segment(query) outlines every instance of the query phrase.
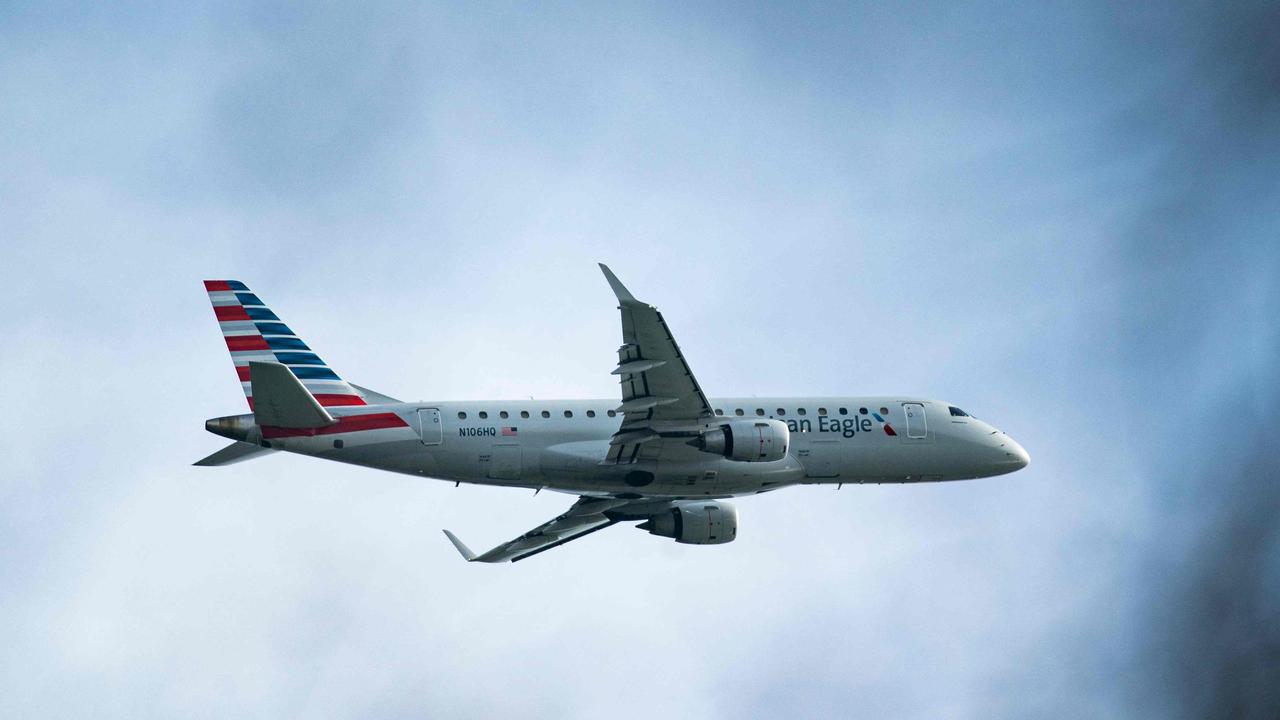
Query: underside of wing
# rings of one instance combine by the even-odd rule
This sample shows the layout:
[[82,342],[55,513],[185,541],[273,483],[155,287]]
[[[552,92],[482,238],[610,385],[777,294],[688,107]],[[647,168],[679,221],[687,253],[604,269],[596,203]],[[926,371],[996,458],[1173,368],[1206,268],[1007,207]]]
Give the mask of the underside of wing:
[[491,563],[514,562],[553,548],[619,522],[605,514],[631,503],[631,501],[612,498],[581,497],[570,509],[563,514],[511,540],[480,554],[474,553],[452,533],[447,530],[443,531],[465,559],[469,561]]
[[618,299],[624,344],[618,349],[618,365],[612,373],[620,376],[622,425],[612,438],[606,463],[627,464],[656,459],[661,453],[663,431],[678,430],[683,425],[693,427],[714,416],[710,404],[684,358],[665,320],[656,308],[636,299],[606,265],[600,264],[601,269]]

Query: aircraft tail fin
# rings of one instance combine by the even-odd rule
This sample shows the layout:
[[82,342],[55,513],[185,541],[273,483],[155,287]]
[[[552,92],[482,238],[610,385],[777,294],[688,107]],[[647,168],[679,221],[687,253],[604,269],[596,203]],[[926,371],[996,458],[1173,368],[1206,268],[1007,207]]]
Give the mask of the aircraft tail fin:
[[204,284],[251,411],[255,405],[253,387],[250,376],[250,364],[256,362],[278,364],[286,367],[320,407],[381,404],[385,396],[366,399],[366,395],[344,380],[329,366],[242,282],[233,280],[206,280]]

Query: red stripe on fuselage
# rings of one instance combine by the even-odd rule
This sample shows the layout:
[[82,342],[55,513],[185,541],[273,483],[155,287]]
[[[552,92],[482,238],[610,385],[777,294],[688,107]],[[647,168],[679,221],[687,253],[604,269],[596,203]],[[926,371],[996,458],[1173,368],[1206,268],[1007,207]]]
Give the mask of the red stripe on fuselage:
[[243,336],[227,336],[225,340],[230,351],[264,350],[269,350],[270,348],[266,340],[260,335],[247,335]]
[[251,319],[244,307],[239,305],[226,305],[222,306],[213,306],[218,322],[231,321],[246,321]]
[[381,429],[408,427],[408,423],[394,413],[375,413],[337,418],[338,422],[334,425],[318,428],[308,428],[302,429],[267,426],[261,427],[264,440],[285,437],[306,437]]

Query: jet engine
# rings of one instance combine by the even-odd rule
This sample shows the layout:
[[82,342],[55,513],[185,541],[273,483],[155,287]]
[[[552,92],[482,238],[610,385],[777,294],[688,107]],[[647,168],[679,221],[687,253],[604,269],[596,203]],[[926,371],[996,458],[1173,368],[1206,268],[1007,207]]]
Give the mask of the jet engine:
[[789,444],[789,428],[784,422],[773,419],[739,419],[722,424],[717,428],[706,431],[688,443],[705,452],[721,455],[731,460],[750,462],[768,462],[780,460],[786,457]]
[[670,510],[651,516],[636,527],[658,536],[673,538],[679,543],[690,544],[721,544],[733,541],[736,537],[737,523],[737,510],[732,504],[721,501],[691,501],[678,504]]

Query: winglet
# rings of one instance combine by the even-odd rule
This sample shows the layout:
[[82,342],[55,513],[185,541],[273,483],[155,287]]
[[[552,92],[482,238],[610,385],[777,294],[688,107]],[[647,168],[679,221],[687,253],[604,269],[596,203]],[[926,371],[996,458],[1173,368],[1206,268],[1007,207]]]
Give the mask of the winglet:
[[444,528],[443,532],[462,556],[466,560],[470,562],[476,560],[476,555],[455,535],[450,531]]
[[616,296],[621,304],[625,305],[632,304],[641,304],[627,289],[606,264],[598,263]]

